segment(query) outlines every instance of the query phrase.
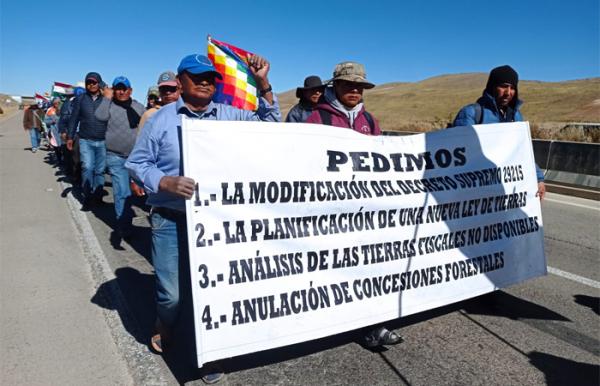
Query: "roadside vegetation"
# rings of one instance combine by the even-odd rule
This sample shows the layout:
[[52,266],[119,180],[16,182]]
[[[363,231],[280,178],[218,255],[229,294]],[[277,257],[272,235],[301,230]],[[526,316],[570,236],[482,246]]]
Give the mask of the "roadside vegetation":
[[[440,76],[413,83],[393,83],[383,84],[365,92],[365,102],[370,112],[378,118],[384,130],[393,131],[425,132],[445,128],[462,106],[476,101],[485,86],[488,74],[482,73],[470,73]],[[523,116],[530,122],[532,138],[588,142],[600,142],[600,77],[580,80],[559,82],[519,81],[519,97],[525,102],[522,109]],[[296,101],[294,89],[278,95],[284,117]],[[597,123],[596,128],[584,127],[573,123]]]

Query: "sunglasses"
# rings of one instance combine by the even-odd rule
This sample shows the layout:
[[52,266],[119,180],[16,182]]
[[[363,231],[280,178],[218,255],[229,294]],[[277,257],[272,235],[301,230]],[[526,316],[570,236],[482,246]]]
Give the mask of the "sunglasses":
[[98,82],[94,80],[86,80],[85,84],[88,85],[93,85],[98,84]]
[[159,86],[159,91],[162,95],[163,94],[173,93],[177,91],[177,87],[175,86],[162,86],[160,88]]

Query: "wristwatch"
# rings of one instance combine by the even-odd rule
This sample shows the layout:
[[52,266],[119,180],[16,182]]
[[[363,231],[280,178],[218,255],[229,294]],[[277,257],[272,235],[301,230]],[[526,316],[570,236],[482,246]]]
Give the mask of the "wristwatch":
[[260,96],[264,96],[266,94],[270,92],[272,92],[272,87],[270,84],[269,87],[260,91]]

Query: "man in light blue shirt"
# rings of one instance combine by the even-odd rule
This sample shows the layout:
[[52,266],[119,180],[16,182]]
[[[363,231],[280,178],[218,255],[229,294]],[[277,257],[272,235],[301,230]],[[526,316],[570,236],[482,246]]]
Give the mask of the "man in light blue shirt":
[[[216,78],[223,79],[206,56],[193,54],[183,58],[178,68],[177,80],[181,87],[181,96],[176,102],[164,106],[147,121],[125,165],[133,177],[142,182],[148,195],[147,203],[152,206],[151,216],[152,234],[152,258],[156,275],[157,301],[157,320],[156,331],[151,340],[151,346],[155,351],[162,352],[164,346],[168,346],[171,331],[177,319],[180,301],[179,290],[179,265],[183,268],[188,267],[186,223],[185,214],[185,199],[192,198],[196,181],[181,175],[180,164],[180,147],[178,130],[181,125],[182,114],[194,119],[245,121],[266,121],[277,122],[282,121],[278,103],[267,78],[270,66],[266,60],[256,55],[249,58],[249,68],[255,78],[260,95],[259,107],[256,112],[241,110],[231,106],[213,102],[212,98],[216,88]],[[202,379],[211,383],[220,380],[223,374],[219,372],[206,373]],[[189,273],[183,273],[180,277],[189,279]]]

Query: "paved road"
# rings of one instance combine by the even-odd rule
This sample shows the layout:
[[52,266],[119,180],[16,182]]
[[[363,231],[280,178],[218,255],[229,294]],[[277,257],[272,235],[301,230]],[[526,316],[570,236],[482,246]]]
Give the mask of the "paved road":
[[[222,363],[228,375],[224,385],[274,384],[281,385],[327,384],[332,385],[396,384],[419,385],[597,385],[600,381],[600,264],[600,205],[593,201],[550,194],[543,206],[546,252],[551,274],[493,294],[405,318],[394,326],[407,340],[403,344],[376,352],[366,350],[356,342],[358,335],[350,333],[234,359]],[[111,235],[113,220],[112,208],[108,206],[88,213],[81,212],[68,184],[62,182],[61,189],[47,193],[71,209],[70,215],[62,213],[61,221],[79,232],[84,251],[74,249],[68,252],[71,259],[87,266],[95,286],[87,281],[88,289],[73,289],[85,293],[96,291],[88,300],[73,307],[80,313],[95,316],[105,324],[99,330],[110,329],[114,342],[104,341],[105,349],[115,344],[123,360],[110,372],[118,375],[123,364],[127,365],[134,384],[200,384],[197,373],[191,370],[181,353],[163,358],[149,353],[145,347],[154,320],[152,266],[148,263],[150,235],[143,207],[135,207],[139,216],[134,219],[135,235],[131,243],[115,243]],[[43,176],[57,180],[54,169],[39,158],[39,164],[26,163],[36,170],[34,189],[43,191]],[[14,207],[9,219],[2,215],[2,232],[25,210]],[[3,149],[0,174],[4,185],[7,164]],[[3,255],[3,283],[8,276],[25,275],[22,271],[6,272]],[[24,323],[18,334],[25,337],[34,332]],[[2,291],[2,320],[4,324],[6,295]],[[73,365],[72,358],[62,358],[65,369]],[[6,358],[5,335],[3,326],[2,355]],[[29,355],[49,355],[43,350],[36,350]],[[18,129],[3,127],[1,135]],[[89,384],[103,379],[90,375]],[[26,139],[23,135],[20,147],[26,147]],[[9,357],[11,364],[20,358]],[[3,358],[3,376],[7,366]],[[2,189],[4,209],[6,195]],[[22,158],[32,155],[23,151]],[[80,357],[87,356],[83,347]],[[26,313],[14,318],[27,318]]]
[[95,285],[88,262],[83,258],[87,245],[80,242],[79,233],[71,221],[71,210],[61,195],[61,186],[55,175],[56,170],[44,162],[45,152],[30,153],[28,138],[20,127],[21,113],[11,119],[0,122],[0,367],[0,385],[85,385],[91,382],[96,385],[127,385],[133,382],[127,366],[119,352],[101,309],[91,304],[89,299],[95,294]]

